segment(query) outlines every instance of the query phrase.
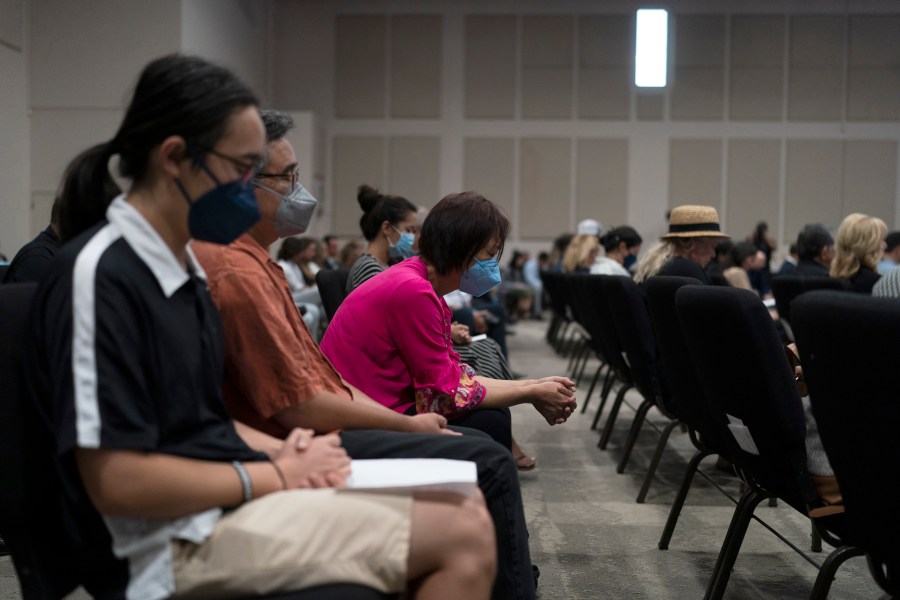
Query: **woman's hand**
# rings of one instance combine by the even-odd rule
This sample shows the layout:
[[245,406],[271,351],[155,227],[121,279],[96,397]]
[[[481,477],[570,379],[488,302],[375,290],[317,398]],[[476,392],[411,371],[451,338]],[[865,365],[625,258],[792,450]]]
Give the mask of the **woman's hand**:
[[471,343],[471,337],[468,326],[454,321],[451,325],[451,338],[454,344],[463,345],[467,345]]
[[573,392],[575,391],[575,382],[568,378],[563,376],[548,376],[537,380],[538,383],[546,383],[544,382],[558,383],[564,386],[569,389]]
[[444,416],[434,413],[423,413],[408,417],[408,422],[410,426],[409,432],[437,434],[458,435],[463,435],[458,432],[447,428],[447,420]]
[[547,421],[551,426],[564,423],[577,407],[577,403],[575,398],[574,383],[565,378],[558,378],[571,382],[571,387],[559,381],[540,381],[533,384],[532,403],[535,408]]
[[473,327],[476,334],[486,333],[488,330],[488,323],[485,317],[486,310],[478,310],[472,312],[473,320]]
[[313,431],[299,428],[293,430],[286,439],[283,446],[274,460],[284,474],[289,489],[300,488],[323,488],[343,486],[350,474],[350,458],[342,447],[340,437],[335,433],[313,438]]

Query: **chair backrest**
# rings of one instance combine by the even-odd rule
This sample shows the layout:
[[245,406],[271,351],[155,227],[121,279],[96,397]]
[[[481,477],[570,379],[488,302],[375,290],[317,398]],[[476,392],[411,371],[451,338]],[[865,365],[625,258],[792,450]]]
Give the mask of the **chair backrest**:
[[549,271],[540,271],[540,277],[544,285],[544,289],[550,300],[551,307],[555,317],[566,320],[569,317],[566,310],[566,305],[560,285],[562,274]]
[[806,432],[805,413],[797,391],[793,373],[788,363],[773,320],[757,295],[747,290],[714,286],[685,286],[676,293],[676,308],[688,349],[710,409],[723,438],[730,436],[734,444],[743,431],[752,442],[740,447],[731,458],[757,485],[802,511],[817,503],[818,499],[807,470],[805,440]]
[[624,351],[614,324],[615,317],[610,308],[603,285],[603,275],[583,275],[583,282],[586,296],[591,306],[591,316],[588,324],[593,328],[592,335],[598,337],[604,350],[607,361],[616,373],[618,378],[624,382],[632,382],[632,376],[630,367],[624,356]]
[[315,274],[316,282],[328,320],[331,320],[346,296],[346,286],[349,274],[348,270],[342,269],[321,269]]
[[[612,275],[600,275],[600,284],[610,312],[613,317],[612,322],[622,349],[625,354],[635,386],[645,399],[655,401],[660,409],[668,412],[664,394],[668,395],[661,373],[656,371],[658,361],[656,343],[643,297],[638,287],[629,277]],[[675,415],[667,414],[671,419]]]
[[700,381],[689,354],[675,307],[675,297],[678,290],[687,285],[703,285],[699,280],[686,277],[656,276],[648,279],[644,284],[647,306],[664,370],[664,375],[669,393],[667,408],[680,420],[699,433],[704,446],[728,458],[734,451],[733,446],[722,439],[720,428],[715,426]]
[[845,289],[844,285],[840,280],[827,277],[802,277],[794,275],[778,275],[772,279],[771,286],[780,318],[791,324],[791,303],[801,294],[810,291],[822,289],[839,290]]
[[[40,436],[35,414],[24,397],[25,391],[22,376],[22,350],[27,344],[29,308],[37,285],[33,283],[11,284],[0,285],[0,379],[3,383],[0,409],[0,530],[12,554],[24,598],[61,598],[77,585],[73,558],[66,550],[57,521],[52,514],[43,514],[43,519],[35,518],[33,510],[35,502],[45,500],[31,497],[33,469],[45,469],[41,476],[49,487],[54,480],[53,468],[46,468],[52,449],[48,436]],[[43,493],[60,493],[58,488],[44,488]]]
[[829,291],[819,291],[804,295],[793,303],[794,328],[812,406],[822,443],[839,483],[846,509],[846,518],[855,543],[867,551],[874,558],[887,564],[896,586],[900,571],[900,549],[896,543],[900,534],[900,521],[890,479],[900,459],[900,446],[897,442],[897,431],[900,426],[900,386],[890,375],[900,362],[900,302],[892,299]]

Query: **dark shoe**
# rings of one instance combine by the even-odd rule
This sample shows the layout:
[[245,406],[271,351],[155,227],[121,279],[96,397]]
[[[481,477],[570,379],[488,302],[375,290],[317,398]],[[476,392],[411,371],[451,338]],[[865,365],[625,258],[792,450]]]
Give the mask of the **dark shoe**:
[[534,587],[536,590],[538,586],[538,582],[540,575],[540,571],[537,565],[532,565],[533,576],[534,582]]

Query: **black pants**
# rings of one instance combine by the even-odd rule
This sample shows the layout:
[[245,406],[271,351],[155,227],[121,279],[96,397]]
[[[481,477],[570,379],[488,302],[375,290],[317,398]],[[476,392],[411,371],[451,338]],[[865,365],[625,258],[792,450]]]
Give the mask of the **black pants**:
[[[469,411],[461,415],[448,420],[451,426],[477,430],[487,435],[507,450],[511,450],[512,437],[511,430],[511,414],[508,408],[500,408],[496,409],[480,409]],[[415,405],[407,409],[406,414],[411,416],[416,414]]]
[[346,431],[341,434],[342,444],[352,459],[395,458],[440,458],[474,461],[477,465],[479,485],[494,523],[498,553],[498,571],[493,590],[493,598],[498,600],[515,599],[532,600],[535,595],[527,531],[519,486],[518,473],[510,452],[479,431],[455,427],[463,436],[393,432],[381,430],[362,430]]

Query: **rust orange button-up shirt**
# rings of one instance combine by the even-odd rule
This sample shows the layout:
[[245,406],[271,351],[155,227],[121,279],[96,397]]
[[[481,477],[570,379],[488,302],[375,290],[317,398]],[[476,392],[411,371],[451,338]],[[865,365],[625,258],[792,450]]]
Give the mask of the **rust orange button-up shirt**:
[[227,408],[235,419],[277,437],[284,437],[289,431],[271,417],[324,391],[328,391],[352,400],[351,392],[343,383],[340,376],[313,340],[294,303],[283,271],[263,247],[246,233],[232,244],[226,246],[194,241],[191,247],[207,275],[211,295],[221,314],[225,344],[225,377],[223,395]]

